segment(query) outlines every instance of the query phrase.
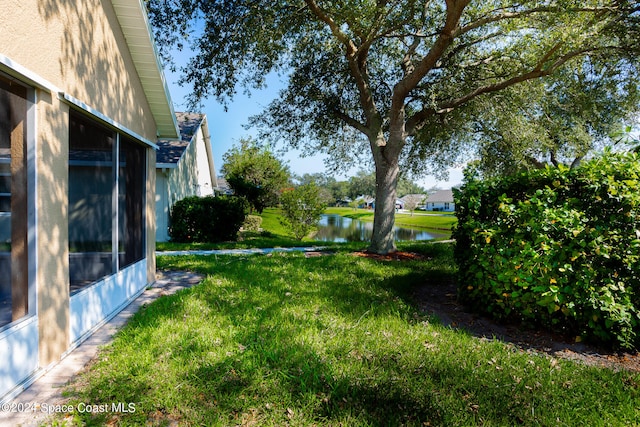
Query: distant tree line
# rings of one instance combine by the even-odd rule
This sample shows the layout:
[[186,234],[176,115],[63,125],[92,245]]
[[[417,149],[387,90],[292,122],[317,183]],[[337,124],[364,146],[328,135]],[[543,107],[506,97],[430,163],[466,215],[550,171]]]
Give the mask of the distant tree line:
[[[289,168],[266,147],[262,146],[252,138],[244,138],[223,155],[223,164],[221,170],[235,197],[244,201],[249,213],[261,213],[266,207],[280,207],[282,215],[281,221],[297,239],[301,240],[313,230],[326,206],[331,205],[361,203],[361,197],[373,197],[376,193],[376,184],[375,173],[361,170],[354,176],[345,181],[339,181],[333,177],[323,173],[307,174],[300,176],[292,176]],[[398,194],[402,196],[410,194],[425,194],[426,190],[408,178],[400,177],[398,185]],[[193,238],[202,239],[195,230],[201,228],[186,220],[184,228],[185,239]],[[188,205],[180,216],[187,217],[189,212],[202,212],[196,216],[206,222],[206,210]],[[410,209],[414,209],[419,202],[413,203],[409,201]],[[252,228],[245,219],[245,230]],[[192,201],[199,206],[201,201]],[[236,229],[232,234],[238,234]],[[417,197],[421,200],[425,197]],[[238,227],[242,224],[240,220]]]
[[[359,170],[357,174],[344,181],[340,181],[332,176],[322,173],[304,174],[295,178],[295,181],[301,185],[313,182],[320,188],[320,196],[327,205],[334,205],[342,202],[353,201],[363,196],[373,197],[376,193],[376,187],[375,172],[371,171]],[[400,177],[397,192],[399,198],[411,194],[426,194],[432,192],[438,188],[425,189],[407,177]]]
[[[339,203],[353,201],[361,197],[373,197],[376,193],[376,185],[375,172],[371,171],[361,170],[347,180],[339,181],[334,177],[325,173],[306,173],[301,176],[293,176],[288,167],[267,148],[262,146],[252,138],[244,138],[223,155],[222,173],[236,195],[243,197],[248,200],[251,211],[261,212],[265,207],[274,207],[280,205],[282,193],[297,187],[312,184],[318,187],[318,197],[324,205],[335,205]],[[427,190],[407,177],[403,176],[398,181],[397,193],[399,198],[411,194],[426,194],[438,188],[432,188]]]

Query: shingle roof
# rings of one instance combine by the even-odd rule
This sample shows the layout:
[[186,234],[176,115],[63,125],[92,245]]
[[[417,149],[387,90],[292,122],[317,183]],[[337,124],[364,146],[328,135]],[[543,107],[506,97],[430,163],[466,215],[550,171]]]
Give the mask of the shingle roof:
[[433,194],[428,197],[426,201],[428,203],[452,203],[454,202],[452,190],[439,190]]
[[180,140],[158,140],[157,144],[159,148],[156,153],[156,164],[177,164],[181,158],[204,119],[204,115],[197,113],[176,113],[176,117],[178,122],[178,127],[180,131]]

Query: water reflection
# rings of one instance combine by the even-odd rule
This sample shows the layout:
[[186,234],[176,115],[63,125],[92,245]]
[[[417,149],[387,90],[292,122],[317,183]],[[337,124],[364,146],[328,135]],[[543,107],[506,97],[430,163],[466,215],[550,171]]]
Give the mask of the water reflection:
[[[373,228],[373,223],[356,220],[335,214],[323,215],[318,225],[318,232],[315,237],[316,240],[338,242],[363,242],[370,241]],[[394,227],[395,241],[429,240],[447,237],[447,234],[427,232],[422,230]]]

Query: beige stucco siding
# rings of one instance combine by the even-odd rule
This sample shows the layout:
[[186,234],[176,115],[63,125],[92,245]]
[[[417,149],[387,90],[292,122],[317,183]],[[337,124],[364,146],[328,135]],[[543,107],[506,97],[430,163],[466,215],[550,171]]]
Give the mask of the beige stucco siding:
[[69,344],[69,267],[67,210],[68,206],[68,179],[59,179],[68,175],[67,169],[69,124],[68,107],[49,93],[38,91],[37,118],[36,171],[37,219],[36,226],[38,267],[36,272],[38,287],[37,292],[40,342],[40,365],[45,366],[58,360]]
[[[0,35],[0,54],[46,83],[50,90],[36,89],[35,142],[36,253],[37,257],[36,284],[40,366],[44,367],[60,359],[70,345],[68,193],[69,104],[60,98],[58,90],[80,101],[95,111],[150,141],[156,141],[156,124],[124,37],[110,1],[92,0],[0,0]],[[146,249],[148,282],[155,279],[155,203],[153,195],[155,188],[155,156],[152,148],[147,148],[146,216],[147,234]]]
[[54,84],[66,93],[151,141],[156,140],[156,126],[118,21],[110,1],[86,0],[79,2],[72,0],[0,0],[0,6],[3,16],[0,22],[0,53],[6,56]]

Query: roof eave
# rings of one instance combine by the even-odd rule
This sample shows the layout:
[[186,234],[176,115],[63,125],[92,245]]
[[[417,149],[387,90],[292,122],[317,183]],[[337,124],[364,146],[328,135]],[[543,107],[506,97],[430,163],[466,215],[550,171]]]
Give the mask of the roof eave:
[[172,139],[179,138],[178,126],[170,94],[153,36],[152,30],[147,15],[145,7],[142,0],[111,0],[113,6],[130,51],[144,91],[156,123],[158,138]]

